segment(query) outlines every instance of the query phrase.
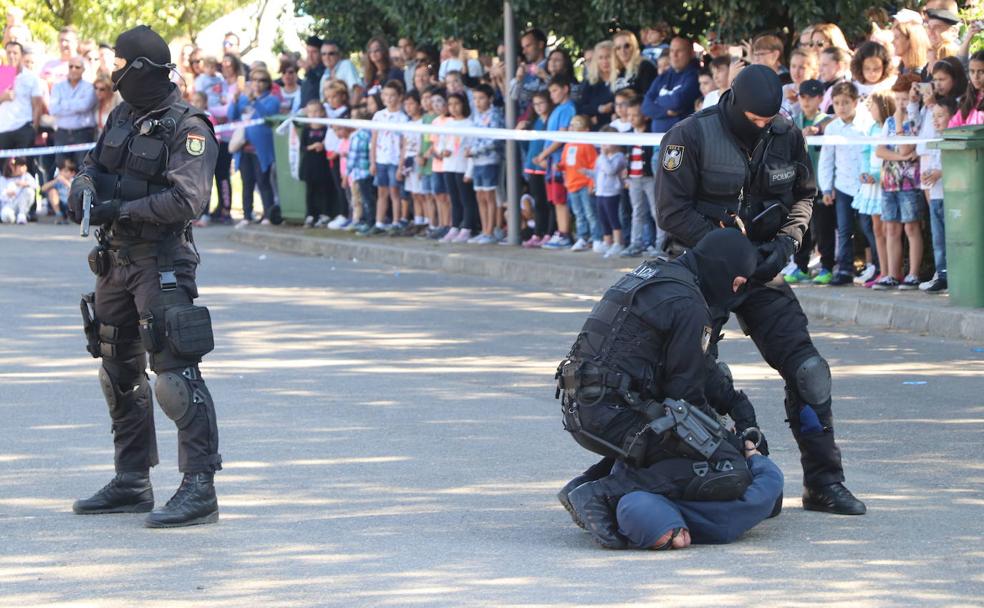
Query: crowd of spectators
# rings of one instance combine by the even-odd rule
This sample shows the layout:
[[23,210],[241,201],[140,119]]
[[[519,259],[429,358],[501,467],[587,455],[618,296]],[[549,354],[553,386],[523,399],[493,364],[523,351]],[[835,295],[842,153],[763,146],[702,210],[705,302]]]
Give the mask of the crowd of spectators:
[[[984,123],[984,53],[968,53],[981,23],[961,23],[954,0],[929,0],[920,12],[904,9],[892,16],[873,11],[870,31],[863,39],[849,41],[835,23],[817,23],[789,36],[767,31],[734,45],[713,38],[704,47],[662,22],[639,32],[621,28],[606,40],[586,41],[578,58],[559,46],[550,49],[546,33],[532,28],[521,35],[517,73],[506,73],[503,45],[494,56],[480,56],[452,36],[433,46],[402,37],[394,44],[375,36],[361,49],[347,49],[334,40],[308,36],[305,54],[282,53],[275,71],[259,60],[246,66],[240,58],[238,36],[227,34],[220,54],[212,55],[190,44],[181,49],[175,83],[217,124],[280,114],[501,129],[505,99],[517,102],[518,128],[545,131],[664,132],[692,113],[714,105],[743,67],[755,63],[771,67],[785,83],[782,113],[807,135],[916,135],[932,138],[945,127]],[[305,226],[354,231],[364,236],[399,235],[481,245],[502,242],[506,231],[504,146],[500,139],[301,125],[298,176],[307,186]],[[807,241],[784,273],[787,281],[834,285],[862,284],[875,289],[921,289],[933,293],[946,290],[942,172],[938,151],[924,145],[811,146],[819,190]],[[658,147],[564,144],[547,140],[521,144],[523,247],[593,252],[608,257],[656,256],[667,238],[658,225],[654,162]],[[4,36],[7,64],[18,71],[11,87],[0,95],[0,148],[92,141],[116,101],[108,77],[112,64],[112,47],[81,41],[73,27],[59,33],[57,57],[38,66],[16,14],[9,14]],[[221,133],[216,183],[218,202],[198,222],[233,222],[231,174],[238,169],[243,183],[240,224],[281,222],[272,128],[263,124]],[[22,165],[7,162],[2,200],[20,219],[16,186],[43,189],[51,212],[60,212],[65,180],[79,164],[81,155],[61,154],[31,185],[17,175]],[[925,221],[934,254],[931,264],[923,263]],[[254,192],[259,191],[263,212],[254,212]],[[36,173],[29,158],[26,173]]]

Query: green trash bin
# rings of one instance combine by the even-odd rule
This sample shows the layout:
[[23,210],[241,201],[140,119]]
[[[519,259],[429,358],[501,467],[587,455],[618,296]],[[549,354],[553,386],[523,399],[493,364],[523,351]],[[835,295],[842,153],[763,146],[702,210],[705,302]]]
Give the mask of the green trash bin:
[[[300,136],[298,131],[296,135],[292,135],[289,128],[283,135],[275,131],[288,116],[282,115],[267,117],[267,122],[274,130],[275,162],[276,185],[280,203],[282,216],[285,222],[302,223],[305,217],[306,208],[305,203],[305,187],[304,183],[294,178],[291,173],[291,159],[290,155],[291,137]],[[300,162],[298,157],[295,162]]]
[[984,307],[984,126],[969,126],[943,130],[943,141],[930,144],[942,151],[943,174],[948,287],[951,301],[956,305],[972,307]]

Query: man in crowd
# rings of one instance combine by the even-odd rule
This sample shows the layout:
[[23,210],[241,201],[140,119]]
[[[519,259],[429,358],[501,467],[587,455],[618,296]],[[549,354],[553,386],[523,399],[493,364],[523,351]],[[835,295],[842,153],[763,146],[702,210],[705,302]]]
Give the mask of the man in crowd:
[[670,69],[659,75],[653,82],[645,96],[642,108],[643,113],[651,119],[651,132],[664,133],[681,120],[693,113],[696,99],[700,97],[699,82],[699,67],[694,57],[693,44],[687,37],[677,36],[672,39],[669,48]]
[[567,485],[557,496],[579,526],[585,527],[599,544],[608,548],[624,548],[627,542],[617,529],[615,509],[621,497],[634,491],[645,491],[685,500],[733,500],[742,496],[751,479],[739,451],[743,442],[721,424],[705,398],[705,354],[710,344],[711,317],[708,306],[729,306],[739,297],[756,265],[756,249],[738,230],[723,230],[711,233],[691,251],[671,262],[646,262],[611,286],[590,314],[567,357],[558,368],[558,395],[563,394],[564,427],[582,447],[606,457]]
[[233,32],[227,32],[224,37],[223,42],[223,53],[231,53],[239,57],[241,44],[239,36]]
[[[55,84],[52,90],[49,110],[55,121],[54,145],[59,146],[92,142],[96,140],[95,119],[94,112],[96,101],[93,85],[82,78],[85,65],[81,56],[70,58],[68,77],[64,80]],[[57,154],[56,163],[60,166],[65,158],[71,158],[79,166],[86,153],[77,152],[65,154]]]
[[449,72],[455,71],[473,78],[480,78],[484,72],[482,65],[477,59],[468,57],[467,52],[462,45],[461,40],[453,36],[444,38],[442,56],[446,57],[440,64],[438,76],[439,80],[443,83]]
[[112,421],[116,476],[92,497],[76,501],[72,509],[78,514],[150,512],[155,503],[148,470],[159,463],[150,385],[146,372],[146,352],[157,378],[154,390],[162,410],[177,428],[179,469],[185,476],[173,498],[146,517],[145,526],[157,528],[212,523],[218,520],[218,506],[214,486],[214,472],[221,469],[215,406],[198,366],[203,356],[214,348],[209,310],[192,304],[198,293],[195,278],[198,256],[191,239],[191,223],[207,207],[219,148],[206,114],[182,101],[180,91],[169,79],[171,53],[165,41],[148,27],[139,26],[121,34],[115,44],[117,57],[112,79],[125,102],[112,111],[103,134],[87,158],[69,193],[69,209],[75,222],[83,220],[83,198],[92,197],[91,224],[100,227],[96,234],[99,244],[89,256],[91,270],[97,275],[95,292],[83,298],[83,321],[90,355],[102,359],[99,377]]
[[404,66],[404,80],[407,91],[414,90],[414,75],[418,62],[416,56],[417,52],[415,43],[413,39],[409,37],[403,37],[399,39],[398,43]]
[[71,59],[79,55],[79,43],[77,29],[72,26],[66,26],[60,30],[58,38],[59,58],[47,62],[42,69],[40,76],[48,85],[49,92],[55,84],[67,78]]
[[959,31],[961,21],[957,13],[946,8],[939,8],[926,10],[926,29],[929,37],[931,48],[938,48],[940,44],[945,43],[952,44],[957,42],[959,38]]
[[518,116],[525,115],[536,92],[545,90],[550,79],[546,71],[546,50],[547,38],[545,32],[536,28],[525,31],[520,40],[521,50],[524,61],[518,68],[518,72],[510,87],[512,94],[518,105]]
[[43,109],[44,83],[30,71],[23,67],[24,49],[20,42],[7,42],[5,49],[7,60],[7,65],[16,67],[17,73],[13,86],[0,94],[0,149],[28,148],[34,144],[35,132],[39,125]]
[[752,64],[763,65],[775,71],[780,77],[782,84],[790,84],[792,80],[787,69],[782,64],[782,60],[784,49],[783,41],[777,36],[773,34],[762,34],[754,38],[752,45]]
[[321,56],[322,51],[323,41],[317,35],[311,35],[306,40],[306,65],[304,78],[301,84],[302,89],[300,106],[304,107],[308,101],[321,99],[321,80],[326,68]]
[[319,90],[321,102],[326,102],[323,96],[325,85],[331,80],[340,80],[348,86],[350,96],[354,98],[358,97],[357,90],[363,88],[362,78],[350,60],[342,57],[341,45],[337,42],[330,40],[324,42],[321,48],[321,56],[324,67],[324,71],[321,77]]
[[816,190],[815,179],[801,132],[779,115],[783,89],[776,71],[761,65],[744,67],[718,104],[674,126],[662,140],[657,191],[659,223],[679,246],[691,249],[707,235],[728,226],[738,226],[758,248],[759,260],[747,291],[739,301],[713,311],[714,322],[709,335],[716,338],[731,312],[735,312],[744,331],[751,336],[763,357],[785,380],[787,419],[800,450],[804,474],[803,508],[840,514],[861,515],[866,506],[845,487],[840,451],[834,439],[829,366],[812,343],[807,327],[807,319],[791,289],[777,276],[801,243],[810,218]]

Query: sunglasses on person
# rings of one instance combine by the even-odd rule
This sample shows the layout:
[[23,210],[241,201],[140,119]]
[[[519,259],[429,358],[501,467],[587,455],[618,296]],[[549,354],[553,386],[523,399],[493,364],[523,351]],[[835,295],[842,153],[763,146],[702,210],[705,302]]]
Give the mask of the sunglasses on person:
[[627,50],[631,50],[632,49],[632,45],[627,43],[625,44],[615,46],[615,49],[619,51]]

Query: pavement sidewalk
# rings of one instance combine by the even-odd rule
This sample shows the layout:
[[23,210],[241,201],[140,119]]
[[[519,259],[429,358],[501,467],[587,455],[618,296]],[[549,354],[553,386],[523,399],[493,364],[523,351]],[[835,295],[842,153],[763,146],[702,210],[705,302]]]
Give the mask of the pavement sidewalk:
[[[462,274],[581,293],[602,293],[620,274],[640,263],[640,258],[606,260],[590,252],[531,250],[505,246],[447,245],[415,238],[385,237],[359,237],[347,232],[287,227],[250,226],[229,232],[234,242],[283,252],[351,260],[409,268]],[[835,288],[805,285],[793,287],[809,318],[857,324],[861,326],[911,331],[919,334],[984,342],[984,309],[972,309],[951,305],[947,296],[931,296],[918,292],[878,292],[856,287]]]

